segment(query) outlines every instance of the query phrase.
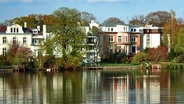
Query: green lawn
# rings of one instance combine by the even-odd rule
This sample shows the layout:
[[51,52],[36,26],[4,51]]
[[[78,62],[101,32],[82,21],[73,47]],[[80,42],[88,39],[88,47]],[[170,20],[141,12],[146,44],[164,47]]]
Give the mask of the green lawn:
[[107,63],[103,62],[99,64],[103,67],[106,66],[136,66],[131,64],[127,64],[115,63]]

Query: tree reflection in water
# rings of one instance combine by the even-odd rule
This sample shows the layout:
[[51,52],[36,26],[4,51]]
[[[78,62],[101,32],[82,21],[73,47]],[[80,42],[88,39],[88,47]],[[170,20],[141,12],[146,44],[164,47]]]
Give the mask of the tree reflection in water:
[[184,102],[184,72],[180,70],[171,70],[173,71],[165,70],[153,70],[148,72],[140,71],[96,71],[65,71],[56,73],[50,72],[21,73],[17,72],[13,73],[0,73],[0,88],[2,93],[0,93],[0,103],[5,104],[23,104],[25,103],[52,104],[56,103],[61,104],[84,104],[88,103],[97,104],[104,104],[111,103],[109,104],[122,103],[128,104],[131,103],[140,103],[138,104],[147,103],[180,103]]

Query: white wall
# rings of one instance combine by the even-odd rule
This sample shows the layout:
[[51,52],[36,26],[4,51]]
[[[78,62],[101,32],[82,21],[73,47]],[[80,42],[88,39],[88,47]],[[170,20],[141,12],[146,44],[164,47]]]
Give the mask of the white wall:
[[150,45],[151,48],[160,46],[160,34],[151,34],[151,47]]
[[[160,41],[160,39],[161,35],[159,34],[149,34],[150,36],[150,47],[149,48],[155,48],[159,46],[160,46],[161,39]],[[143,34],[143,49],[144,49],[148,48],[145,46],[147,46],[146,40],[147,38],[146,35],[148,34]]]

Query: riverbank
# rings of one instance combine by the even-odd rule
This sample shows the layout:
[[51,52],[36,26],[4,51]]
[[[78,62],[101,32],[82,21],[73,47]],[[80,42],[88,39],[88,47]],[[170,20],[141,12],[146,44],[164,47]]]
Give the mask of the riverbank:
[[[138,66],[106,66],[100,67],[101,66],[97,67],[82,67],[76,70],[137,70],[138,68]],[[52,71],[53,71],[51,68],[50,70],[44,69],[40,69],[42,70],[38,69],[34,69],[30,70],[30,69],[26,71],[49,71],[47,72]],[[10,69],[0,69],[0,72],[13,72],[16,70]]]
[[0,72],[13,72],[13,69],[0,69]]

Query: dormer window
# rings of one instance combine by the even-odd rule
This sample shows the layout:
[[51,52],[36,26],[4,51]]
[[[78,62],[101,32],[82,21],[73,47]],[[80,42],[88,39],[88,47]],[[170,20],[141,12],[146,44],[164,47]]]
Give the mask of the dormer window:
[[131,32],[133,32],[133,29],[131,29]]
[[11,33],[13,33],[13,28],[11,28]]
[[14,28],[14,33],[16,33],[16,28]]
[[19,28],[11,28],[11,33],[18,33],[19,32]]
[[33,30],[33,34],[38,34],[38,31],[37,30]]
[[111,28],[111,33],[113,30],[113,28]]
[[108,31],[110,31],[110,28],[108,28]]

